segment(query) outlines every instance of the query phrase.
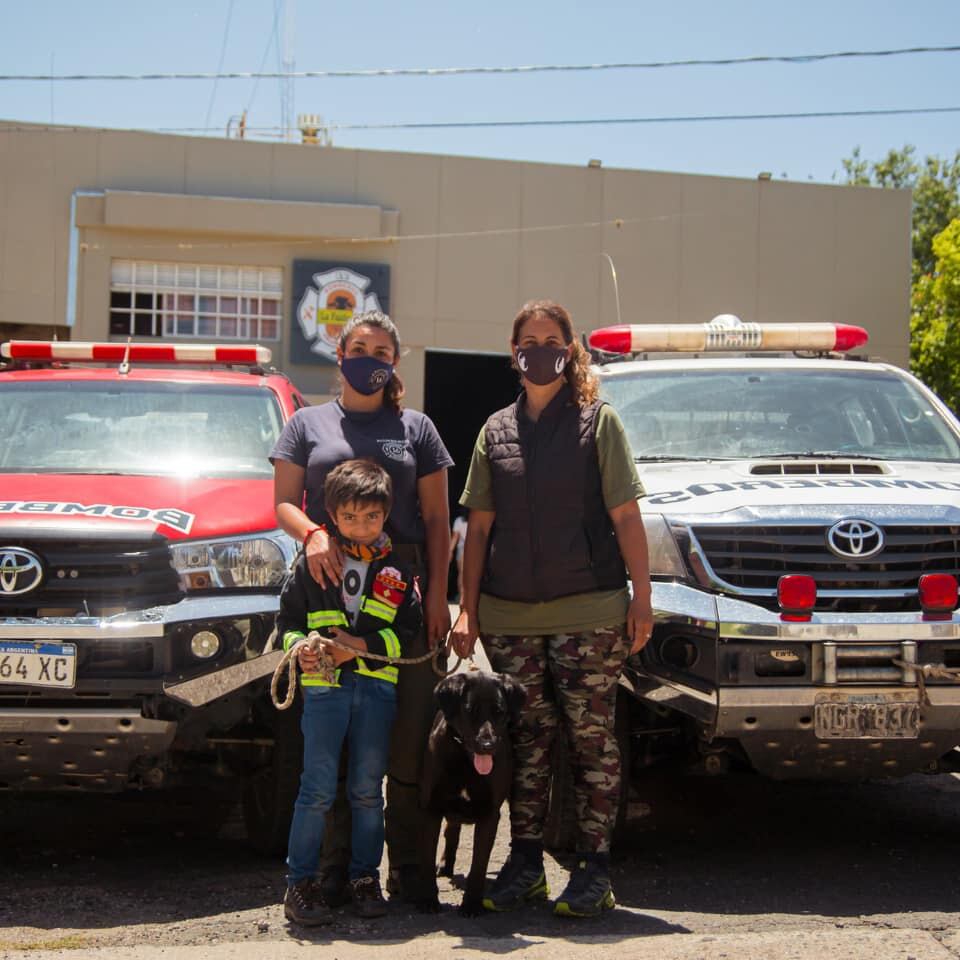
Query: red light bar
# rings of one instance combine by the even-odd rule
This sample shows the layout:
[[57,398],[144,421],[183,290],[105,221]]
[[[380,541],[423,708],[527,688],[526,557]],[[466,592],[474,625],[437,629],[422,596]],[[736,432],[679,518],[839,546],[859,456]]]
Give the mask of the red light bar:
[[958,604],[958,583],[956,578],[949,574],[929,574],[919,577],[918,590],[921,606],[925,615],[935,619],[940,618],[948,619]]
[[9,359],[113,362],[120,363],[126,358],[131,362],[244,364],[257,365],[270,364],[272,357],[271,349],[257,345],[243,345],[139,343],[66,341],[45,341],[11,340],[0,345],[0,356]]
[[744,323],[733,315],[722,315],[705,324],[637,324],[610,326],[593,331],[588,338],[591,348],[613,353],[662,352],[696,352],[753,350],[787,351],[798,350],[821,351],[846,351],[864,345],[868,339],[868,332],[860,327],[844,324],[822,323],[774,324]]
[[782,620],[797,621],[809,621],[816,602],[817,588],[814,578],[807,575],[784,575],[779,578],[777,586],[777,593],[778,603],[782,611],[781,616]]

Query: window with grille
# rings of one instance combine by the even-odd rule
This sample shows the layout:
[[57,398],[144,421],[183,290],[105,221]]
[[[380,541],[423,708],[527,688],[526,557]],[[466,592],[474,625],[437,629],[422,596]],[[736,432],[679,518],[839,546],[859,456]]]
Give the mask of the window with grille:
[[282,272],[281,268],[114,260],[112,264],[110,300],[110,334],[120,336],[186,337],[207,340],[232,340],[269,341],[278,339],[282,292]]

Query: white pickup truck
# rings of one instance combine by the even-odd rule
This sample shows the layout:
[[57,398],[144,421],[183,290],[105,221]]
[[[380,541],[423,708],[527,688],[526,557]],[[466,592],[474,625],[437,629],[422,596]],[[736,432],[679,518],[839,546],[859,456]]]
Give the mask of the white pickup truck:
[[846,325],[749,325],[727,316],[708,324],[620,327],[594,331],[589,342],[598,353],[602,392],[624,422],[647,494],[640,503],[649,542],[655,624],[651,642],[629,662],[622,684],[630,694],[617,712],[622,746],[629,742],[632,771],[664,759],[682,760],[686,767],[712,773],[747,767],[774,778],[836,779],[895,775],[960,767],[960,619],[956,611],[960,548],[960,423],[936,396],[909,374],[890,364],[846,357],[837,351],[866,342],[866,332]]

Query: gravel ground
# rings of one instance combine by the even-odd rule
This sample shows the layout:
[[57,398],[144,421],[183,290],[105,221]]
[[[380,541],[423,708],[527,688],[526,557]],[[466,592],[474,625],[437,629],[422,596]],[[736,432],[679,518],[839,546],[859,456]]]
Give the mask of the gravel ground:
[[[17,955],[22,950],[132,947],[146,943],[167,947],[251,943],[355,943],[389,940],[400,944],[431,935],[455,936],[460,944],[478,938],[512,949],[523,943],[601,936],[605,942],[672,934],[696,934],[699,942],[744,935],[779,936],[797,944],[819,933],[842,931],[924,931],[953,956],[960,956],[955,931],[960,925],[960,896],[956,881],[956,839],[960,821],[960,783],[953,776],[915,777],[901,782],[843,786],[773,784],[759,778],[649,780],[633,804],[629,835],[613,869],[618,908],[599,921],[577,922],[554,917],[545,903],[517,913],[462,919],[455,910],[469,858],[468,835],[460,852],[456,884],[441,879],[442,913],[425,917],[395,902],[385,919],[363,922],[342,909],[332,927],[309,931],[289,926],[282,916],[283,864],[252,855],[244,846],[239,814],[233,813],[215,836],[186,827],[163,799],[144,795],[93,797],[9,797],[0,802],[0,953]],[[548,857],[548,881],[558,893],[566,876],[563,863]],[[494,873],[507,854],[505,817],[489,868]]]

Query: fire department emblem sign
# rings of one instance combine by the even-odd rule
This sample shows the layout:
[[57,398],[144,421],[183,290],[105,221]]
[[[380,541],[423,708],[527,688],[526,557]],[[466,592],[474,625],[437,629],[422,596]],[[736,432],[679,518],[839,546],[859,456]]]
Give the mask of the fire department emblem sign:
[[340,265],[298,261],[294,268],[295,299],[294,336],[292,340],[292,359],[296,362],[315,362],[319,359],[335,362],[337,342],[343,325],[356,314],[371,310],[387,310],[385,284],[389,268],[385,265]]

